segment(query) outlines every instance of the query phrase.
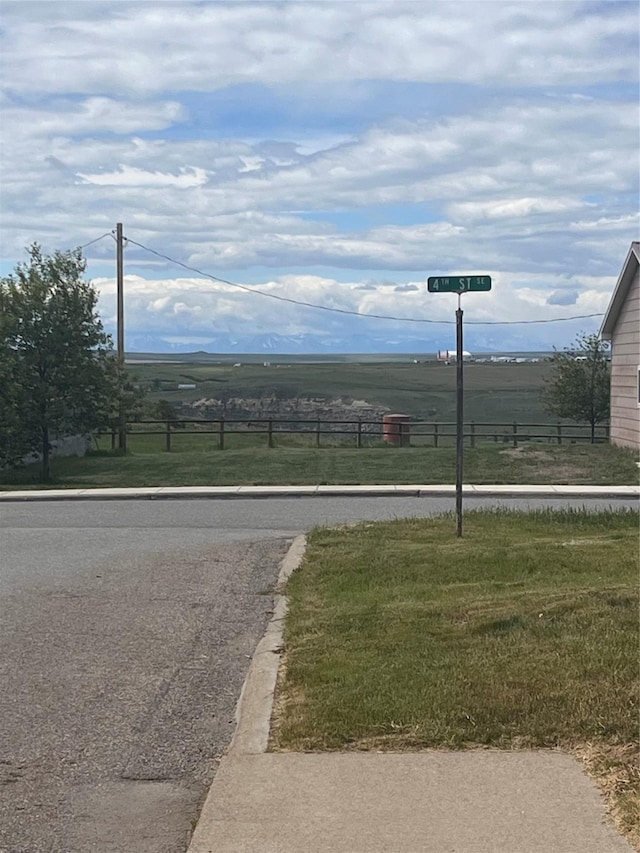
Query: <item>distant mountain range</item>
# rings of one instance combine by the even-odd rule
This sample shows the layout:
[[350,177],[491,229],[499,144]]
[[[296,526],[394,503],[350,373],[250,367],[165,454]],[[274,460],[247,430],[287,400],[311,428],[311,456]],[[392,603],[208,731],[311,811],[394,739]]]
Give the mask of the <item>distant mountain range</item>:
[[[413,335],[380,336],[376,335],[282,335],[271,333],[259,335],[218,335],[205,342],[176,344],[160,338],[132,333],[127,333],[126,352],[163,353],[192,353],[197,349],[203,352],[214,353],[269,355],[282,354],[299,355],[326,354],[427,353],[445,349],[455,349],[455,329],[445,329],[437,336],[432,333],[423,336]],[[478,329],[468,328],[465,332],[464,348],[471,351],[489,352],[519,351],[523,349],[523,339],[516,333],[503,334],[499,341]],[[531,351],[547,351],[551,348],[547,342],[539,341],[526,348]]]

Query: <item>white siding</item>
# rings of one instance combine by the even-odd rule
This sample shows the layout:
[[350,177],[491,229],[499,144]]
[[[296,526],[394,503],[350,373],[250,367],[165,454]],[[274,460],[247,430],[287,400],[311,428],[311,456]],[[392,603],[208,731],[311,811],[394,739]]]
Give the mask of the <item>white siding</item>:
[[633,448],[640,449],[640,406],[638,402],[638,369],[640,365],[640,280],[639,269],[636,273],[630,287],[612,336],[611,389],[611,441],[616,444]]

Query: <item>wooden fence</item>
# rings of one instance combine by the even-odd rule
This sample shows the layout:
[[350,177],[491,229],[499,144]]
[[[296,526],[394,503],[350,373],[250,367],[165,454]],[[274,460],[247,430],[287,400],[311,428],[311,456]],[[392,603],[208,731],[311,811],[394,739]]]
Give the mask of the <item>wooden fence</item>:
[[[223,451],[228,435],[264,435],[266,447],[273,448],[276,438],[287,435],[311,436],[316,447],[321,447],[323,437],[351,439],[358,448],[385,440],[384,426],[381,420],[274,419],[230,419],[221,418],[213,420],[172,420],[168,421],[146,420],[127,423],[127,436],[164,436],[165,451],[171,451],[175,435],[216,435],[218,448]],[[491,441],[517,447],[524,442],[534,441],[558,444],[592,441],[590,424],[498,422],[469,421],[464,424],[464,437],[466,445],[474,448],[477,442]],[[429,445],[436,447],[453,443],[456,435],[455,422],[412,421],[408,425],[409,429],[400,436],[402,445]],[[595,441],[609,441],[609,424],[596,426]],[[101,431],[99,435],[110,434],[112,450],[117,446],[117,427]]]

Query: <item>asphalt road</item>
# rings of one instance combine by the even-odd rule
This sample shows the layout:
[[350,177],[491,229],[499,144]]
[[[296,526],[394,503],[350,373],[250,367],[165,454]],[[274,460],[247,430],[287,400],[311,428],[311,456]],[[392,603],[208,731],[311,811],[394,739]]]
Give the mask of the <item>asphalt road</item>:
[[[316,525],[426,515],[453,509],[452,499],[398,498],[204,500],[7,503],[0,506],[0,853],[183,853],[203,799],[234,729],[234,710],[252,653],[270,617],[272,588],[280,562],[292,537]],[[575,505],[638,506],[634,501],[507,500],[469,499],[467,508],[497,504],[524,507]]]

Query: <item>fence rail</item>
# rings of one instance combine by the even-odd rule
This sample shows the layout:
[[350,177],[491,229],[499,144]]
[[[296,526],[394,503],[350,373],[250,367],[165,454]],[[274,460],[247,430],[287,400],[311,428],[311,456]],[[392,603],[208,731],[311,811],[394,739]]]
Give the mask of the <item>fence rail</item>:
[[[172,451],[174,437],[182,435],[216,435],[219,450],[224,450],[226,438],[230,435],[265,435],[267,447],[272,448],[278,435],[312,436],[317,447],[321,446],[323,437],[351,437],[358,449],[376,440],[394,440],[385,434],[385,426],[381,420],[358,419],[354,420],[259,418],[220,418],[216,419],[198,419],[146,420],[127,422],[127,436],[164,436],[165,451]],[[524,442],[533,441],[561,444],[568,442],[591,441],[591,428],[589,424],[502,422],[465,422],[463,434],[467,446],[475,447],[477,442],[489,441],[505,443],[515,447]],[[455,422],[412,421],[405,425],[408,429],[396,435],[396,440],[403,445],[419,444],[439,447],[443,442],[456,437]],[[596,425],[594,438],[598,443],[609,439],[609,424]],[[111,435],[111,449],[117,446],[117,426],[97,432],[98,436]]]

